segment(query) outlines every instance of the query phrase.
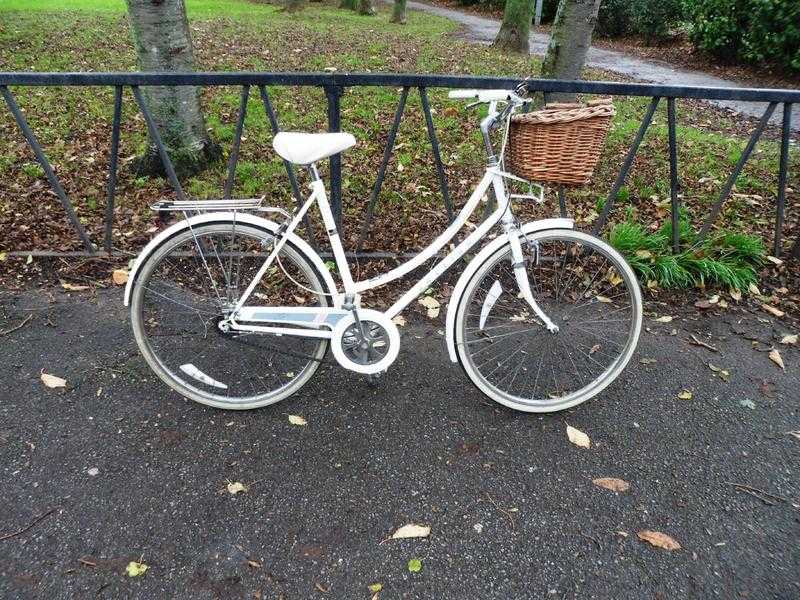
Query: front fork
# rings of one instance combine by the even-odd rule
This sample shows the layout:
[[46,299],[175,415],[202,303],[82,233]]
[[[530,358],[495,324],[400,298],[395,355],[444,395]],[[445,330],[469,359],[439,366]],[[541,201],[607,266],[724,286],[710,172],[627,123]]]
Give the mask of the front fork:
[[517,284],[523,297],[528,303],[538,318],[543,322],[545,326],[551,333],[555,333],[559,331],[559,327],[546,315],[534,298],[531,288],[526,265],[526,258],[524,254],[520,240],[522,234],[518,225],[512,218],[509,219],[503,218],[503,228],[506,234],[511,248],[512,262],[512,266]]

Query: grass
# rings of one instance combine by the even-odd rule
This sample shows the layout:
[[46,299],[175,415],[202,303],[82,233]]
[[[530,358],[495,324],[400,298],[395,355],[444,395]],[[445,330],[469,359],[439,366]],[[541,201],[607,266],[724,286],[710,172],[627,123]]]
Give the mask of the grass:
[[[519,76],[538,72],[538,61],[525,57],[503,55],[489,48],[467,44],[452,35],[457,27],[448,20],[411,11],[406,27],[391,24],[384,6],[376,17],[363,17],[330,4],[314,4],[298,15],[286,15],[277,6],[240,0],[186,0],[198,70],[302,71],[307,70],[432,72]],[[0,70],[68,71],[79,70],[112,71],[137,69],[124,4],[115,0],[0,0]],[[103,195],[110,135],[111,89],[19,88],[13,90],[94,240],[102,239]],[[373,231],[366,248],[393,251],[420,248],[447,225],[418,97],[412,89],[379,203]],[[57,200],[48,192],[46,182],[8,114],[0,110],[0,226],[13,233],[0,242],[0,250],[46,248],[64,250],[78,248]],[[684,204],[693,215],[703,217],[746,142],[740,121],[696,103],[679,102],[679,158]],[[369,88],[348,90],[342,101],[342,127],[359,139],[357,147],[343,155],[345,242],[352,248],[370,194],[399,96],[397,89]],[[660,106],[612,215],[616,222],[635,221],[649,234],[669,220],[666,106]],[[163,180],[137,177],[131,160],[146,144],[145,127],[126,92],[114,240],[117,249],[140,249],[155,221],[147,206],[171,190]],[[476,112],[463,112],[463,104],[447,101],[445,89],[429,91],[452,196],[457,204],[465,200],[481,173],[483,164]],[[283,165],[271,149],[272,135],[256,92],[250,98],[234,195],[245,197],[266,195],[271,203],[290,208],[292,202]],[[759,144],[720,220],[728,231],[766,234],[771,224],[779,148],[773,140]],[[637,130],[649,99],[616,99],[617,114],[593,186],[569,192],[569,208],[581,226],[589,226],[598,214],[623,157]],[[326,129],[324,93],[312,88],[272,88],[270,92],[283,129],[322,130]],[[221,86],[202,92],[209,133],[227,149],[232,143],[240,90]],[[219,196],[225,179],[225,160],[183,184],[198,197]],[[522,203],[516,210],[522,220],[553,215],[558,204],[553,201],[542,207]],[[797,230],[798,194],[789,195],[787,235]],[[798,153],[793,151],[790,186],[799,191]],[[700,261],[694,270],[713,281],[713,268]],[[605,73],[588,73],[591,78],[609,78]]]
[[747,290],[749,284],[756,282],[759,268],[764,264],[766,253],[762,240],[756,236],[722,230],[702,241],[698,241],[684,210],[679,221],[679,238],[682,250],[674,255],[671,250],[672,238],[672,224],[667,220],[657,232],[647,233],[641,225],[630,220],[614,225],[609,234],[609,242],[623,254],[640,277],[649,284],[654,282],[663,288],[669,288],[717,286],[730,289]]

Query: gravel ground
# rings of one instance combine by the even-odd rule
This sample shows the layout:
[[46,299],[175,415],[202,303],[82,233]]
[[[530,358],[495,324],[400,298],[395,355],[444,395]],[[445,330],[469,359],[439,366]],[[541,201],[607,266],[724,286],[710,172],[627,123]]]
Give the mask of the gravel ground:
[[[244,413],[224,412],[188,402],[159,384],[136,352],[119,289],[72,295],[55,290],[0,295],[0,332],[31,319],[0,338],[0,598],[248,598],[370,598],[369,584],[382,583],[379,599],[596,598],[800,598],[799,438],[786,432],[800,430],[800,350],[779,345],[787,369],[781,370],[762,352],[792,327],[767,315],[738,309],[702,313],[652,304],[637,356],[622,377],[598,398],[571,411],[547,416],[517,414],[487,401],[446,358],[440,323],[409,316],[400,357],[388,374],[373,384],[327,364],[296,397],[270,408]],[[681,550],[666,551],[638,540],[640,530],[660,530],[680,542]],[[429,538],[385,541],[397,527],[412,522],[431,526]],[[626,494],[593,486],[596,477],[620,477],[632,485]],[[591,436],[592,448],[580,449],[566,440],[567,423]],[[67,379],[67,389],[47,390],[40,381],[41,369]],[[150,566],[144,575],[129,578],[124,570],[132,559]],[[686,342],[692,334],[718,348],[718,353]],[[228,482],[243,482],[248,490],[231,496]],[[288,414],[303,415],[308,426],[291,426]],[[731,371],[727,384],[707,363]],[[417,557],[422,570],[412,574],[406,565]],[[655,322],[654,315],[675,315],[671,323]],[[693,392],[693,400],[677,399],[683,388]]]

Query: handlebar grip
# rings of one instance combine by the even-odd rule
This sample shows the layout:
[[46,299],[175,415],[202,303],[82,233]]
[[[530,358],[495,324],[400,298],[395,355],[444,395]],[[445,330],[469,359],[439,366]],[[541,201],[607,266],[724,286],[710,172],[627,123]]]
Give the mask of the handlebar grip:
[[452,99],[468,99],[477,98],[479,93],[478,90],[460,89],[455,90],[450,90],[448,93],[448,97]]

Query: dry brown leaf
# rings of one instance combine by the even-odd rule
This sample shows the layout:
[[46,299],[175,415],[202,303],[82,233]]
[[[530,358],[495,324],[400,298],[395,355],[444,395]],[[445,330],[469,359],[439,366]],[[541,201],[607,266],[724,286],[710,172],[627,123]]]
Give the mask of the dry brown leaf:
[[668,323],[672,321],[674,317],[667,315],[663,316],[662,316],[655,319],[655,322],[664,323]]
[[300,426],[306,426],[307,422],[302,416],[296,415],[289,415],[288,418],[290,424]]
[[391,539],[417,538],[430,536],[431,527],[427,526],[410,523],[399,528],[392,534]]
[[783,260],[771,255],[769,255],[766,257],[768,261],[778,266],[783,264]]
[[406,325],[406,319],[401,315],[396,315],[392,320],[393,323],[399,327],[402,327]]
[[605,296],[600,295],[596,296],[596,301],[603,303],[612,303],[612,300]]
[[66,387],[66,380],[60,377],[45,373],[42,369],[40,376],[42,383],[49,388],[62,388]]
[[637,531],[638,538],[651,544],[652,545],[669,551],[680,550],[681,546],[678,542],[668,535],[658,531],[647,530]]
[[760,290],[755,284],[751,283],[748,286],[748,291],[752,294],[758,296],[762,295],[761,294]]
[[773,349],[768,356],[778,367],[785,370],[785,365],[781,356],[777,349]]
[[786,345],[796,345],[798,342],[798,334],[791,335],[787,334],[781,338],[780,343]]
[[785,316],[785,312],[769,304],[763,303],[762,305],[762,309],[767,312],[779,318]]
[[227,490],[230,495],[235,495],[241,492],[248,492],[248,487],[240,482],[229,482],[227,485]]
[[690,400],[694,397],[693,396],[692,392],[688,390],[684,390],[679,393],[677,397],[680,399],[685,400]]
[[427,310],[427,316],[432,319],[434,319],[438,317],[440,310],[440,302],[431,296],[424,296],[417,301],[424,306]]
[[68,291],[84,291],[89,289],[89,286],[87,285],[72,284],[67,282],[62,282],[61,284],[62,288]]
[[610,477],[599,478],[593,479],[593,483],[597,486],[619,493],[628,491],[631,488],[629,483],[621,479]]
[[569,441],[575,445],[582,448],[591,448],[591,441],[588,435],[581,431],[571,426],[567,425],[566,431]]
[[326,594],[329,593],[330,589],[325,587],[320,583],[319,582],[315,582],[315,588],[322,593]]
[[119,285],[123,285],[127,283],[129,276],[128,270],[121,269],[117,269],[112,272],[112,280],[114,284]]
[[742,294],[740,290],[733,288],[729,290],[729,293],[732,299],[736,301],[740,301],[742,297]]

